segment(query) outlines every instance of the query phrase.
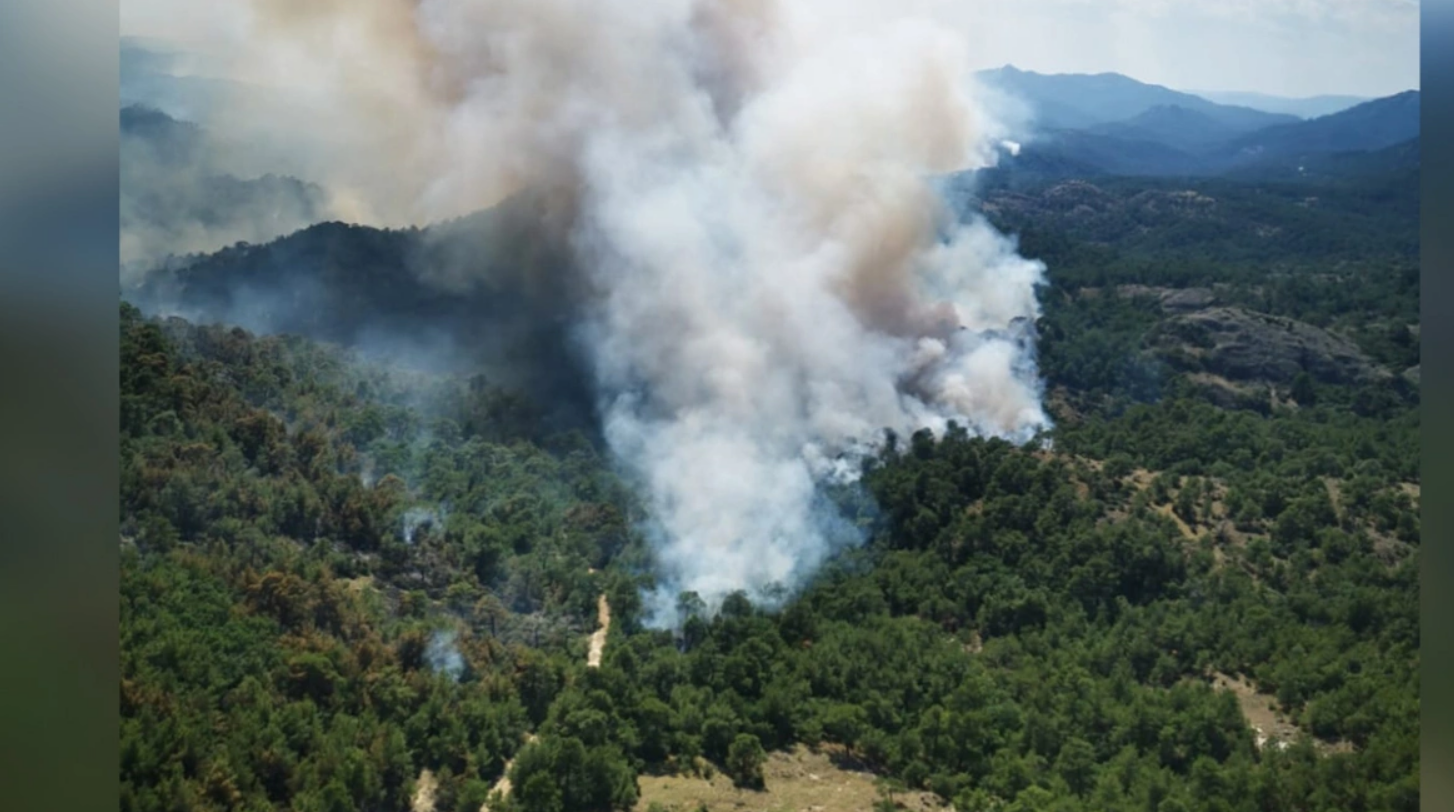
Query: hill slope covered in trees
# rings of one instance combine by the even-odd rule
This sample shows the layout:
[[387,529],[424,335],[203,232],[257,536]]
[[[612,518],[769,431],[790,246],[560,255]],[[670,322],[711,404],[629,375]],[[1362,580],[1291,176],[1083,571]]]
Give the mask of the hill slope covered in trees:
[[[478,810],[502,776],[514,789],[490,808],[542,812],[647,808],[640,775],[719,772],[746,789],[759,786],[765,753],[809,744],[872,768],[892,785],[928,792],[959,810],[1412,810],[1418,807],[1419,554],[1417,188],[1395,169],[1357,177],[1256,185],[1230,180],[1032,179],[986,174],[966,198],[1051,267],[1039,344],[1055,427],[1046,444],[1022,448],[966,435],[889,437],[840,506],[867,530],[867,544],[840,557],[778,612],[733,597],[712,617],[687,593],[679,629],[646,629],[639,595],[652,581],[641,506],[588,427],[558,420],[557,391],[470,369],[410,369],[325,340],[360,346],[375,312],[416,325],[421,308],[465,320],[459,301],[510,294],[507,275],[462,292],[421,284],[402,270],[418,252],[447,250],[419,234],[330,226],[185,262],[176,273],[199,315],[225,313],[249,280],[284,290],[288,271],[312,279],[308,295],[335,308],[298,308],[281,336],[151,317],[121,305],[122,810],[408,809],[427,774],[436,810]],[[586,656],[603,593],[613,620],[599,669]]]

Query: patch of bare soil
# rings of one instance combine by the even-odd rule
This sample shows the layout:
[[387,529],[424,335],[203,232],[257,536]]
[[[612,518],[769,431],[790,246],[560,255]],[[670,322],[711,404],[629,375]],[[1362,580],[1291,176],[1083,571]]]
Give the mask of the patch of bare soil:
[[1175,524],[1182,535],[1188,539],[1196,539],[1198,534],[1178,515],[1175,512],[1170,504],[1162,504],[1154,507],[1155,511],[1171,519]]
[[[1218,689],[1232,692],[1236,697],[1243,714],[1254,733],[1256,745],[1260,749],[1271,747],[1285,749],[1304,734],[1295,724],[1276,708],[1276,699],[1270,695],[1258,692],[1253,684],[1244,678],[1236,677],[1219,672],[1213,672],[1213,685]],[[1321,753],[1348,752],[1353,748],[1346,742],[1328,742],[1314,739],[1314,746]]]
[[412,812],[434,812],[435,806],[435,796],[437,789],[437,782],[432,772],[426,768],[422,770],[416,782],[416,789],[411,805]]
[[1388,568],[1395,568],[1409,555],[1413,548],[1410,544],[1387,534],[1371,528],[1368,532],[1373,544],[1374,555]]
[[375,587],[374,577],[370,575],[349,579],[342,579],[342,583],[349,592],[355,594],[360,594],[369,589]]
[[1346,511],[1343,504],[1341,482],[1330,477],[1321,477],[1322,481],[1324,485],[1334,512],[1334,514],[1341,524],[1346,518]]
[[1218,689],[1232,692],[1236,697],[1243,714],[1254,733],[1257,746],[1261,749],[1273,742],[1278,746],[1284,747],[1299,737],[1299,732],[1295,725],[1275,709],[1275,698],[1258,692],[1253,684],[1241,677],[1236,677],[1219,672],[1213,672],[1213,685]]
[[1134,487],[1139,491],[1144,491],[1149,488],[1156,475],[1155,473],[1143,468],[1138,468],[1131,471],[1127,478]]
[[[492,801],[497,798],[501,801],[508,797],[512,789],[512,783],[509,777],[510,772],[513,767],[514,757],[505,764],[501,776],[493,787],[489,796]],[[532,733],[527,736],[525,743],[522,747],[531,745],[537,737]],[[490,808],[489,800],[481,806],[480,812],[489,812]],[[415,812],[419,812],[416,808]]]
[[[839,749],[824,747],[816,750],[800,745],[790,752],[769,753],[764,769],[765,789],[761,791],[738,789],[727,776],[715,771],[707,778],[692,775],[640,776],[641,794],[635,812],[645,812],[655,804],[672,812],[694,812],[703,808],[715,812],[726,810],[733,812],[870,812],[875,802],[885,796],[875,775],[854,762]],[[930,792],[893,792],[893,800],[900,808],[915,812],[945,809],[938,798]]]
[[606,595],[602,594],[598,600],[598,628],[590,637],[587,661],[587,667],[596,668],[600,666],[611,621],[610,607]]

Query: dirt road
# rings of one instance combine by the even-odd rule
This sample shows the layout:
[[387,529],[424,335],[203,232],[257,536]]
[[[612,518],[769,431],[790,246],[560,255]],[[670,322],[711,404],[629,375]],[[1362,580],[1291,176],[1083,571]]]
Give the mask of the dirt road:
[[610,607],[606,595],[602,594],[598,600],[598,629],[591,635],[587,660],[587,666],[595,668],[600,666],[611,620]]

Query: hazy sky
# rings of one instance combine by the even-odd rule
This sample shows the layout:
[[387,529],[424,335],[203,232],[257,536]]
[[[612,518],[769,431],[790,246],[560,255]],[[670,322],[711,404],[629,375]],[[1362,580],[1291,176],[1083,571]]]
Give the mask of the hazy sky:
[[[984,0],[909,0],[905,3],[938,8],[940,19],[950,19],[972,43],[977,68],[1008,64],[1045,73],[1116,71],[1140,80],[1182,89],[1212,91],[1253,91],[1289,96],[1328,94],[1379,96],[1419,87],[1419,0],[1015,0],[1001,3]],[[238,0],[201,4],[183,0],[121,0],[121,34],[214,41],[237,36],[247,17]]]
[[977,36],[971,27],[978,54],[989,67],[1005,63],[1046,73],[1116,71],[1144,81],[1182,89],[1213,91],[1252,91],[1289,96],[1332,94],[1379,96],[1419,87],[1419,6],[1417,0],[1019,0],[1013,3],[983,4],[973,12],[984,20]]

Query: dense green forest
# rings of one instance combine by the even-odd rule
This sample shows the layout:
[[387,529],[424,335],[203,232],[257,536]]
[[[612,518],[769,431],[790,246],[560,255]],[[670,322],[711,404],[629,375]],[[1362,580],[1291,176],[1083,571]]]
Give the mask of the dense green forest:
[[[681,595],[681,628],[646,629],[639,596],[651,579],[640,505],[590,435],[556,429],[548,405],[486,378],[386,368],[333,345],[150,317],[121,304],[121,809],[126,810],[408,810],[428,771],[435,810],[479,810],[506,771],[513,790],[490,808],[539,812],[643,808],[639,774],[718,770],[743,787],[761,787],[763,754],[804,742],[871,768],[897,786],[931,791],[958,810],[1197,812],[1418,809],[1418,403],[1417,268],[1407,228],[1377,229],[1379,186],[1259,195],[1208,181],[1197,192],[1216,198],[1229,221],[1184,228],[1141,223],[1152,188],[988,190],[994,218],[1052,266],[1039,345],[1056,429],[1029,448],[952,432],[894,437],[864,466],[862,512],[871,540],[834,561],[779,611],[767,611],[736,595],[710,616],[695,595]],[[585,665],[600,594],[614,613],[601,668]],[[1068,205],[1065,223],[1035,213],[1070,192],[1104,201],[1100,220]],[[1286,720],[1291,740],[1267,741],[1249,725],[1247,701]],[[1285,333],[1297,374],[1247,350]],[[1305,235],[1296,241],[1228,237],[1248,221]],[[1302,242],[1338,230],[1345,244],[1320,254]],[[1311,195],[1336,212],[1298,221]],[[1257,689],[1250,698],[1222,689],[1231,680]]]

